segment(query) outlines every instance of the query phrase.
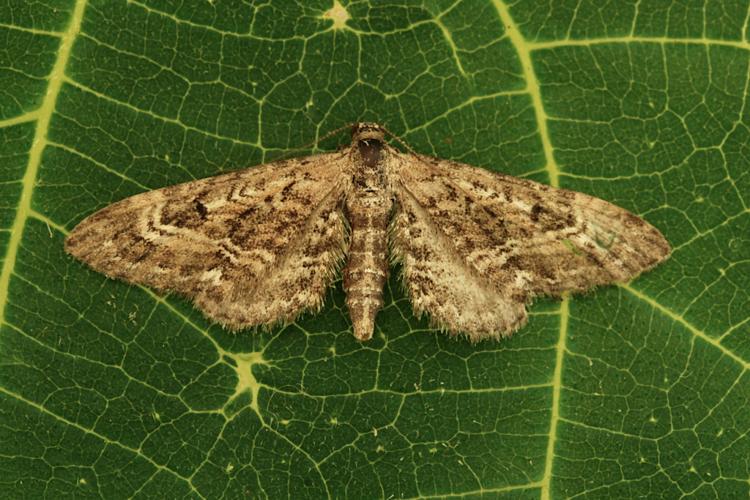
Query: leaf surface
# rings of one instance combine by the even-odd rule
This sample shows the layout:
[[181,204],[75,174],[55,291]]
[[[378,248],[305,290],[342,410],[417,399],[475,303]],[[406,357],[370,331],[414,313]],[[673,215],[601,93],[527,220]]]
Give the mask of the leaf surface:
[[[747,497],[750,489],[750,296],[750,133],[748,3],[711,0],[704,3],[525,1],[304,2],[43,0],[31,3],[13,0],[0,6],[0,331],[0,495],[4,497],[371,497],[490,496],[559,498],[575,496]],[[331,290],[324,309],[280,330],[232,335],[209,323],[184,300],[107,279],[63,254],[63,238],[83,217],[128,195],[304,152],[305,143],[327,151],[348,139],[324,134],[358,119],[383,123],[418,151],[593,194],[636,212],[661,229],[675,249],[671,260],[632,283],[532,306],[530,324],[508,341],[475,345],[442,336],[413,315],[396,277],[391,280],[374,341],[361,345],[351,336],[340,284]]]

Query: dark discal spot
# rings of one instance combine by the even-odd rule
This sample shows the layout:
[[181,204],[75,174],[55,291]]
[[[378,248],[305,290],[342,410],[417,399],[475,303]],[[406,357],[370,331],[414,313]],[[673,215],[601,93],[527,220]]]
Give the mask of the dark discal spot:
[[513,187],[509,185],[505,185],[503,188],[503,193],[507,202],[512,202],[514,198],[513,193]]
[[452,185],[448,184],[446,184],[447,194],[447,196],[446,196],[448,200],[453,202],[457,201],[458,197],[458,195],[455,189]]
[[271,203],[273,200],[273,196],[271,195],[267,195],[264,199],[265,203]]
[[521,258],[517,255],[511,255],[503,264],[499,269],[521,269]]
[[293,180],[283,188],[281,192],[281,202],[286,201],[287,197],[291,194],[293,186],[295,185],[296,181]]
[[541,205],[537,203],[538,204],[534,204],[530,212],[530,217],[532,221],[537,222],[538,222],[540,214],[546,210]]
[[256,213],[258,208],[254,206],[250,206],[241,212],[239,215],[240,218],[246,218]]
[[199,199],[195,199],[194,202],[194,207],[201,219],[205,219],[207,216],[208,211],[206,207]]
[[467,254],[473,252],[477,247],[477,245],[474,239],[470,238],[466,238],[466,239],[463,243],[462,247],[463,249]]

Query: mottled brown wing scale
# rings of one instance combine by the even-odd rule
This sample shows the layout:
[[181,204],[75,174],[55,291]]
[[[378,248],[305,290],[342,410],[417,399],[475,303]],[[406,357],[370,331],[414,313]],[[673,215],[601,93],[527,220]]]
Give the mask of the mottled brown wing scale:
[[[627,281],[664,260],[670,253],[670,246],[659,231],[626,210],[594,197],[500,174],[458,163],[430,158],[403,155],[392,163],[398,178],[395,189],[401,217],[415,219],[410,224],[428,228],[431,233],[443,235],[460,262],[487,282],[489,287],[508,304],[520,304],[507,319],[507,326],[499,326],[499,334],[508,335],[525,321],[525,305],[534,295],[558,295],[565,291],[584,291],[594,286]],[[431,307],[422,307],[445,328],[454,332],[466,332],[464,316],[472,316],[471,305],[456,295],[446,295],[440,282],[448,282],[444,271],[433,271],[429,282],[420,288],[408,281],[420,266],[416,239],[407,237],[403,222],[395,233],[394,248],[404,262],[406,284],[414,304],[438,303],[439,308],[460,311],[457,316],[436,314]],[[486,334],[470,334],[471,339],[484,338]]]
[[[484,273],[498,281],[510,272],[533,294],[558,295],[564,291],[584,291],[594,286],[628,281],[664,260],[671,251],[668,242],[657,229],[628,211],[603,200],[582,193],[553,188],[546,185],[451,162],[440,162],[444,173],[449,170],[453,173],[448,177],[464,194],[464,209],[489,215],[484,231],[477,228],[457,243],[469,261]],[[497,242],[487,254],[471,246]],[[501,237],[487,231],[487,226],[498,231]],[[512,189],[498,189],[510,185]]]
[[402,264],[404,283],[410,297],[413,310],[419,317],[426,312],[433,324],[452,333],[464,333],[473,341],[489,338],[499,338],[516,330],[526,322],[527,317],[524,302],[518,302],[504,295],[474,269],[465,263],[456,252],[449,237],[436,226],[425,209],[408,190],[404,189],[398,193],[398,206],[393,219],[390,233],[393,259]]
[[272,163],[241,171],[139,194],[104,208],[81,222],[66,239],[66,251],[108,276],[182,294],[191,299],[210,318],[232,329],[291,320],[303,310],[320,308],[325,289],[333,280],[341,264],[346,246],[346,225],[340,208],[347,185],[347,166],[341,154],[335,153]]

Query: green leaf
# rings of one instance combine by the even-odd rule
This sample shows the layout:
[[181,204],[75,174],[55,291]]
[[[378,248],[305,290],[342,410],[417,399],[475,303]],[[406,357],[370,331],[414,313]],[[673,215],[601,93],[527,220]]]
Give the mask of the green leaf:
[[[747,497],[750,491],[750,209],[750,142],[748,1],[658,2],[415,0],[407,2],[304,1],[12,0],[0,4],[0,455],[1,497],[426,497],[433,496],[544,497]],[[439,334],[413,315],[396,277],[390,281],[375,340],[362,345],[351,337],[340,284],[331,290],[323,311],[275,332],[231,335],[208,322],[184,300],[104,278],[63,253],[63,237],[82,217],[131,194],[295,154],[338,127],[360,119],[383,123],[418,151],[590,193],[636,212],[661,229],[675,248],[671,260],[632,283],[532,306],[530,323],[509,341],[474,345]],[[325,150],[347,141],[342,133],[317,145]]]

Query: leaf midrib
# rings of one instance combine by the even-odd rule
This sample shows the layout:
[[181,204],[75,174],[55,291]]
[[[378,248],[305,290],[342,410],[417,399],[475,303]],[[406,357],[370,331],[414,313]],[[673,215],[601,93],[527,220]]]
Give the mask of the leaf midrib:
[[64,75],[74,41],[79,33],[87,0],[77,0],[72,13],[68,28],[61,37],[58,56],[48,77],[49,87],[40,107],[35,111],[37,119],[36,129],[29,155],[28,165],[21,182],[22,188],[18,206],[11,229],[7,250],[0,274],[0,325],[5,323],[5,310],[8,300],[8,292],[10,280],[14,269],[26,222],[31,213],[31,201],[44,148],[51,118],[55,110],[58,96],[64,80]]
[[[545,163],[545,169],[549,177],[550,186],[559,187],[560,170],[554,158],[552,144],[547,125],[547,117],[543,107],[539,82],[534,71],[530,53],[533,48],[525,39],[519,30],[506,5],[498,0],[493,0],[500,19],[511,42],[518,54],[527,90],[530,95],[543,148]],[[546,500],[550,498],[554,451],[557,433],[557,424],[559,420],[559,409],[562,384],[562,367],[567,341],[569,313],[569,301],[568,294],[564,294],[559,306],[559,323],[558,340],[555,346],[555,365],[551,383],[552,391],[552,396],[548,442],[543,475],[540,482],[542,499]]]

